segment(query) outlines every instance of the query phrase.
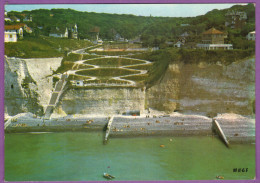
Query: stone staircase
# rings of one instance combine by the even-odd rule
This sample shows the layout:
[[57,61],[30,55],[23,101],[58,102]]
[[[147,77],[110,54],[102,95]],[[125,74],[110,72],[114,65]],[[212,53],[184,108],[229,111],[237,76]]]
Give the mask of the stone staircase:
[[67,79],[67,75],[66,74],[62,74],[61,79],[56,83],[55,88],[55,89],[52,94],[48,105],[45,111],[45,114],[44,119],[50,119],[51,114],[52,114],[55,107],[58,102],[60,97],[64,90],[64,88],[67,82],[66,77]]

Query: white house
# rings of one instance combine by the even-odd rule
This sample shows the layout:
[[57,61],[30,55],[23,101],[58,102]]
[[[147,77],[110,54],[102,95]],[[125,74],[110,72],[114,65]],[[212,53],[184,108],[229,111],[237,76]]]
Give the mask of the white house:
[[7,21],[11,21],[11,20],[6,14],[4,20]]
[[246,35],[247,40],[251,40],[255,41],[255,31],[251,31],[253,32],[249,32],[247,36]]
[[24,31],[28,33],[32,33],[32,29],[31,28],[26,25],[28,24],[22,23],[17,23],[19,24],[15,24],[23,28]]
[[220,31],[214,28],[212,28],[202,33],[202,43],[197,44],[197,48],[201,49],[212,50],[221,49],[228,50],[233,49],[233,45],[231,44],[226,44],[225,45],[224,40],[227,36],[226,33]]
[[180,48],[183,44],[184,46],[183,42],[179,41],[178,42],[174,44],[174,47]]
[[18,25],[5,25],[5,32],[15,32],[16,33],[18,37],[22,38],[23,36],[23,30],[22,26]]
[[16,32],[5,32],[7,31],[4,32],[5,36],[4,42],[17,42],[17,36]]

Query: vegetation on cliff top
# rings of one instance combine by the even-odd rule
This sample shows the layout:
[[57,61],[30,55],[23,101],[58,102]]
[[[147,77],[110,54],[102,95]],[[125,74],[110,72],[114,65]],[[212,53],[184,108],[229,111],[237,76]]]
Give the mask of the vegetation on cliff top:
[[8,57],[30,58],[42,58],[61,57],[66,56],[66,55],[69,51],[87,47],[93,44],[88,41],[70,39],[54,38],[39,36],[41,37],[25,37],[17,42],[9,42],[5,43],[5,55],[10,56]]
[[228,65],[234,62],[245,58],[254,56],[254,49],[242,50],[199,50],[179,49],[169,48],[167,49],[160,50],[153,52],[148,52],[132,56],[133,58],[137,58],[152,61],[153,65],[148,69],[148,76],[145,80],[146,87],[149,87],[153,85],[161,79],[164,75],[170,63],[177,63],[194,64],[198,64],[201,62],[216,64]]

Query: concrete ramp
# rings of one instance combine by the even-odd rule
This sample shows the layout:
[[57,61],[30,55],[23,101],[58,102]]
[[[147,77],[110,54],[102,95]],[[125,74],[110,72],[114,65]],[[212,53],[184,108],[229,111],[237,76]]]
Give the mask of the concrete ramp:
[[255,119],[251,119],[251,118],[238,115],[234,114],[224,114],[224,115],[214,118],[219,124],[221,126],[222,130],[230,144],[233,143],[254,143],[255,141]]
[[111,119],[109,119],[107,127],[104,141],[107,142],[110,132],[112,124],[114,117],[113,115],[112,117],[109,118]]
[[229,147],[229,143],[226,137],[226,136],[223,131],[220,125],[217,120],[213,119],[213,128],[218,134],[224,142],[227,147]]

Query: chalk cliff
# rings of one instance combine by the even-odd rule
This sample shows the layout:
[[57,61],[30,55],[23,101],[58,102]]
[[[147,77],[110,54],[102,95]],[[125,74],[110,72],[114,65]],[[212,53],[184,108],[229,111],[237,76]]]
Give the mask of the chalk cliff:
[[52,79],[53,70],[55,70],[60,66],[62,58],[27,59],[13,58],[7,58],[6,56],[5,61],[5,114],[13,115],[24,112],[31,112],[37,114],[42,115],[43,109],[48,103],[50,98],[50,94],[53,88]]
[[[170,64],[163,78],[156,84],[149,89],[137,88],[110,88],[88,89],[84,88],[70,89],[66,90],[62,95],[58,104],[54,110],[53,116],[63,116],[71,114],[105,115],[120,114],[130,111],[138,111],[143,112],[148,108],[169,113],[175,111],[179,111],[185,113],[193,113],[207,115],[212,117],[217,115],[217,113],[234,113],[244,115],[249,115],[253,114],[255,97],[255,58],[251,58],[238,61],[226,66],[219,64],[209,64],[205,62],[198,64],[188,64],[178,63]],[[32,59],[5,58],[5,112],[9,115],[13,115],[24,112],[31,112],[42,116],[44,108],[48,105],[53,89],[53,71],[60,66],[62,58]]]
[[145,99],[145,90],[138,88],[120,88],[86,89],[70,89],[65,92],[55,110],[53,115],[77,114],[100,115],[106,115],[121,114],[125,112],[134,111],[140,111],[141,113],[144,111]]
[[207,64],[206,62],[198,64],[185,64],[181,63],[175,64],[170,64],[164,77],[154,86],[148,89],[147,93],[148,105],[157,110],[166,111],[171,112],[175,110],[187,113],[200,113],[205,115],[214,116],[218,113],[235,113],[243,115],[250,115],[254,112],[255,90],[255,58],[250,58],[235,62],[229,65],[213,64]]

